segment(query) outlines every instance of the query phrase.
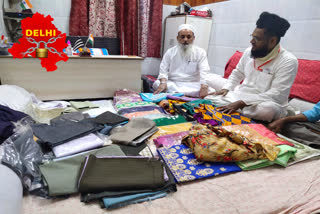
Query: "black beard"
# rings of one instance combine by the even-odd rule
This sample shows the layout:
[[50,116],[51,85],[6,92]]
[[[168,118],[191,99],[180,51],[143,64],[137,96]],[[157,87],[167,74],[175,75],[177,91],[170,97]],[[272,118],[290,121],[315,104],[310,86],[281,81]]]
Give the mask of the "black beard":
[[268,55],[269,52],[267,48],[263,48],[263,49],[253,51],[252,49],[251,52],[251,57],[254,58],[262,58]]

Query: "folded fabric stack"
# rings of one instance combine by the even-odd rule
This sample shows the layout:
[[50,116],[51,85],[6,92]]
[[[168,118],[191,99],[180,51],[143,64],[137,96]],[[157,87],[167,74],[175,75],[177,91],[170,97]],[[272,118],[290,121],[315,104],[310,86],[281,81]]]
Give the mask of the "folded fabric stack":
[[143,100],[143,98],[139,95],[141,94],[128,90],[119,90],[115,92],[114,103],[115,106],[119,114],[124,116],[130,119],[135,118],[143,118],[154,119],[166,117],[167,115],[164,109],[155,104],[152,100],[153,99]]

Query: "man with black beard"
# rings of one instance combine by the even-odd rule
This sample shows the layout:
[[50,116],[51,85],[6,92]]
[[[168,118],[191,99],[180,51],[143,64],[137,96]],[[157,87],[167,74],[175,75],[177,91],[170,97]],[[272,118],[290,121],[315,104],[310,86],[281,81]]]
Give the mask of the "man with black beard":
[[256,27],[251,36],[251,45],[253,46],[246,49],[238,64],[222,88],[212,95],[207,96],[206,99],[213,101],[213,103],[219,106],[221,111],[230,114],[237,111],[241,112],[248,117],[269,122],[276,119],[286,116],[287,112],[286,108],[291,87],[294,81],[297,72],[298,62],[295,56],[280,46],[280,38],[283,37],[290,26],[289,22],[275,14],[263,12],[260,16],[256,23]]
[[187,24],[183,24],[179,26],[177,38],[178,44],[167,51],[163,57],[160,68],[158,79],[152,86],[155,90],[154,94],[157,94],[161,92],[174,92],[183,93],[187,96],[198,97],[202,98],[208,95],[208,93],[216,91],[212,88],[208,87],[206,78],[210,69],[207,58],[206,51],[203,49],[194,45],[193,42],[195,38],[193,25]]

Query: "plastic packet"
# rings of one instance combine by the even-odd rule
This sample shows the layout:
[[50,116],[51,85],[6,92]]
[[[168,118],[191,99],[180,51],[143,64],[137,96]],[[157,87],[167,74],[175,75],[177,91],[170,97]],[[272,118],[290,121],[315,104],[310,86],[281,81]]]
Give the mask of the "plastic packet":
[[34,122],[30,117],[26,117],[16,123],[15,124],[14,134],[9,137],[0,147],[0,157],[1,163],[7,166],[13,170],[19,177],[23,185],[24,189],[30,192],[41,189],[36,195],[46,196],[45,184],[43,182],[41,173],[38,166],[45,159],[41,150],[40,146],[35,142],[32,129],[30,125]]

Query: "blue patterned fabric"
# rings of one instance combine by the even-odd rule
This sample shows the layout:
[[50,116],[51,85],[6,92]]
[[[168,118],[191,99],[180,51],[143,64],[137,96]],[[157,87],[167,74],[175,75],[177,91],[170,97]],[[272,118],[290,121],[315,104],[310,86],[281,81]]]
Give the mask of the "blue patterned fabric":
[[229,163],[207,162],[201,162],[196,159],[190,148],[183,144],[179,145],[175,145],[171,147],[164,147],[157,150],[159,154],[167,164],[170,170],[174,176],[177,182],[184,182],[189,181],[215,176],[222,174],[241,171],[241,168],[234,163]]
[[161,93],[157,94],[149,93],[140,93],[141,98],[145,101],[152,102],[161,102],[159,101],[167,99],[167,96],[170,95],[178,96],[179,97],[185,95],[181,93]]

